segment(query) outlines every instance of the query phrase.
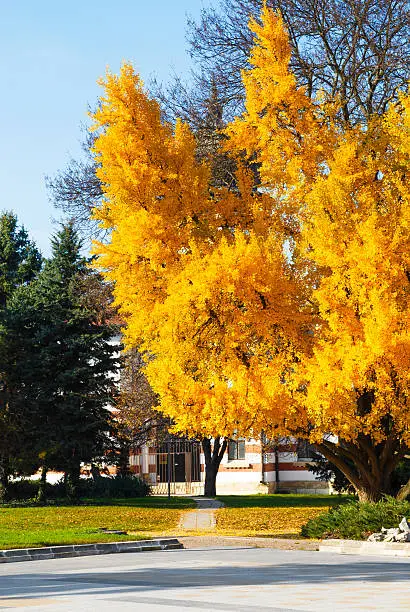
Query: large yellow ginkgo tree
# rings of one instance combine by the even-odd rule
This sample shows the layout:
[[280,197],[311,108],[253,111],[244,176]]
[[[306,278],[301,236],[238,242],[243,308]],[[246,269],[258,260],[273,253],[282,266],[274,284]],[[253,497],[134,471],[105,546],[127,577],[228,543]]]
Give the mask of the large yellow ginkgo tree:
[[280,16],[265,8],[260,23],[250,22],[255,38],[249,68],[243,75],[246,94],[245,112],[226,128],[226,150],[236,162],[236,182],[229,188],[210,186],[209,164],[197,161],[194,136],[185,124],[170,125],[162,121],[159,105],[146,94],[140,80],[130,65],[124,65],[119,76],[108,74],[104,83],[105,93],[94,116],[96,135],[94,150],[105,202],[93,213],[110,232],[109,242],[95,245],[99,266],[115,285],[115,298],[125,322],[125,344],[151,354],[145,373],[161,401],[160,409],[172,418],[177,431],[196,436],[243,435],[292,435],[307,438],[344,473],[363,499],[376,499],[392,490],[391,474],[406,453],[410,442],[409,390],[410,354],[409,309],[410,281],[410,99],[402,93],[384,116],[370,117],[366,125],[347,125],[340,110],[343,100],[325,93],[312,101],[289,70],[290,50],[287,34]]

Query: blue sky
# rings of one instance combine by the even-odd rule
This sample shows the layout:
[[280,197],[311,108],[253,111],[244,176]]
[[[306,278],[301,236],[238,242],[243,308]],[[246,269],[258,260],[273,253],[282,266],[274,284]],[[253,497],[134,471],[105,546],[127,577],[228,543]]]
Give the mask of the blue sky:
[[190,64],[186,49],[185,35],[186,15],[198,16],[202,7],[210,4],[209,0],[110,0],[73,0],[69,2],[42,0],[16,0],[12,2],[1,2],[0,37],[1,90],[0,101],[0,183],[2,187],[2,199],[0,210],[14,210],[45,256],[49,254],[49,237],[57,227],[51,221],[61,216],[48,200],[44,177],[64,168],[70,157],[80,157],[80,124],[86,121],[87,106],[95,102],[99,94],[97,79],[104,74],[107,66],[116,73],[124,59],[131,61],[146,82],[152,75],[165,82],[172,70],[180,74],[188,73]]

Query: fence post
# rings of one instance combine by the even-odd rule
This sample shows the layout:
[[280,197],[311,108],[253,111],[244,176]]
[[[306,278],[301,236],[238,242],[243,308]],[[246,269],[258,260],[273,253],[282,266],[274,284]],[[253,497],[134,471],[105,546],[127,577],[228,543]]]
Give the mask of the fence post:
[[170,437],[168,433],[167,442],[167,474],[168,494],[168,499],[170,499],[171,495],[171,465],[170,461],[171,457],[170,448]]

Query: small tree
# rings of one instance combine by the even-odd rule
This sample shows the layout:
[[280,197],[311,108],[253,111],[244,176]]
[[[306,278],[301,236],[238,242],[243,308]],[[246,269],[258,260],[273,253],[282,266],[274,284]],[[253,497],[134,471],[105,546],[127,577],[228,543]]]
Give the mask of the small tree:
[[168,429],[169,420],[163,417],[157,409],[158,403],[158,397],[152,389],[143,372],[144,361],[142,355],[135,349],[131,349],[123,356],[121,377],[116,404],[115,420],[113,434],[113,454],[119,475],[126,475],[130,472],[129,461],[129,456],[132,449],[155,439],[160,431]]

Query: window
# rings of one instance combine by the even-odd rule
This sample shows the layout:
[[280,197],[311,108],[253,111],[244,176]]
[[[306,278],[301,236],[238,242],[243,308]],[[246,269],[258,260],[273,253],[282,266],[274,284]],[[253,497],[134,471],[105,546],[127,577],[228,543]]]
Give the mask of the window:
[[245,459],[245,439],[239,439],[237,440],[229,440],[228,447],[228,460],[232,460]]
[[315,456],[315,450],[313,446],[306,440],[302,439],[299,439],[297,443],[297,456],[298,460],[309,459],[314,458]]

